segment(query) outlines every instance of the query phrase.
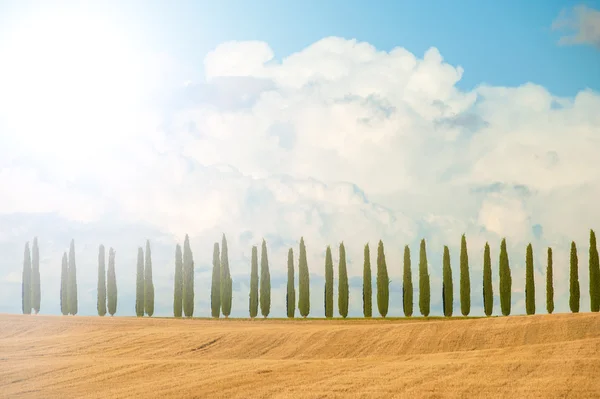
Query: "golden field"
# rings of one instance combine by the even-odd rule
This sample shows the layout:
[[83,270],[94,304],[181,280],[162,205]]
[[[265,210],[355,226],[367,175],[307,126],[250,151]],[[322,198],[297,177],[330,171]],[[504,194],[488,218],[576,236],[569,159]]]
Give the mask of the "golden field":
[[587,398],[600,397],[600,314],[584,313],[471,319],[317,320],[225,320],[106,317],[0,315],[0,397],[63,398],[340,398],[490,397]]

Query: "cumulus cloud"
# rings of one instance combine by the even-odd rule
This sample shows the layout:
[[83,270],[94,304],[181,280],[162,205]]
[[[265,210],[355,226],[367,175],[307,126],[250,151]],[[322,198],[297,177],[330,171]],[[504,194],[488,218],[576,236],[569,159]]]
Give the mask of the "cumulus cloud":
[[554,21],[552,26],[553,30],[566,30],[572,32],[572,34],[563,36],[559,39],[559,44],[567,45],[582,44],[588,44],[600,49],[600,11],[581,5],[567,11],[562,11],[558,18]]
[[[299,238],[303,236],[308,246],[313,315],[322,315],[322,282],[325,247],[331,244],[336,262],[339,242],[346,243],[350,281],[361,281],[364,243],[370,243],[373,266],[378,239],[384,240],[392,284],[390,314],[401,314],[401,288],[402,252],[405,244],[411,245],[415,282],[419,239],[427,239],[434,313],[441,310],[441,257],[443,245],[449,245],[458,285],[457,261],[461,234],[466,232],[472,264],[473,314],[481,314],[481,265],[485,241],[491,244],[493,260],[496,265],[500,239],[506,236],[513,270],[515,312],[522,312],[525,249],[528,241],[534,244],[538,286],[543,286],[545,247],[555,247],[555,265],[567,264],[570,240],[581,242],[580,265],[587,263],[584,243],[600,212],[591,199],[600,195],[600,172],[593,166],[600,143],[600,94],[587,89],[570,98],[557,97],[543,87],[528,82],[518,87],[480,86],[468,92],[456,87],[463,74],[462,67],[449,65],[435,47],[418,56],[400,47],[386,52],[360,41],[328,37],[279,61],[265,42],[229,42],[215,48],[205,59],[206,81],[183,85],[188,76],[181,76],[181,85],[169,87],[155,107],[128,119],[125,129],[116,120],[102,125],[115,131],[100,152],[86,151],[90,161],[77,168],[76,159],[15,143],[0,162],[2,186],[12,186],[10,194],[0,198],[0,216],[14,232],[0,237],[0,245],[13,248],[10,262],[0,263],[0,280],[19,272],[23,242],[40,233],[41,226],[30,218],[50,220],[55,229],[42,230],[58,247],[43,265],[57,273],[61,254],[71,236],[85,240],[79,255],[85,258],[88,313],[93,313],[96,245],[114,243],[122,266],[118,282],[123,298],[123,314],[132,314],[133,306],[126,297],[134,292],[135,249],[149,237],[154,246],[157,314],[171,313],[174,244],[189,233],[196,262],[197,313],[208,314],[212,244],[227,234],[234,287],[233,316],[246,316],[251,245],[268,240],[273,281],[284,281],[288,248],[294,248],[296,260]],[[557,312],[567,310],[568,274],[557,266],[556,277]],[[352,315],[360,315],[360,283],[351,290]],[[285,300],[273,300],[273,315],[285,315]],[[15,136],[29,125],[12,124],[8,132]],[[284,286],[272,295],[283,298]],[[582,290],[582,304],[587,302],[586,290]],[[540,309],[544,290],[538,290]],[[582,288],[587,277],[582,272]]]

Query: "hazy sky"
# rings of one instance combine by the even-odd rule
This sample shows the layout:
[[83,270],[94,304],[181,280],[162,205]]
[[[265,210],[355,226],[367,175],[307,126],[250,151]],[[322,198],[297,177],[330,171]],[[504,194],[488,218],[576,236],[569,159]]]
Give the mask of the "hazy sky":
[[462,232],[467,235],[471,268],[473,314],[482,314],[481,286],[483,246],[488,240],[492,250],[494,289],[497,294],[499,243],[506,236],[513,275],[513,313],[524,313],[524,250],[530,241],[534,246],[538,311],[545,311],[545,255],[548,245],[554,248],[556,311],[568,311],[568,252],[571,239],[578,243],[583,311],[589,310],[587,255],[589,228],[600,228],[600,167],[596,167],[600,143],[600,2],[532,1],[477,2],[401,1],[377,2],[378,6],[356,1],[301,2],[265,1],[164,1],[42,2],[0,1],[0,312],[19,312],[24,242],[40,237],[43,313],[59,313],[61,255],[74,237],[77,256],[80,314],[96,314],[97,246],[115,247],[120,315],[134,315],[136,248],[151,240],[157,315],[171,315],[175,244],[189,234],[196,264],[196,316],[209,316],[212,245],[226,233],[234,288],[232,316],[247,316],[251,246],[267,239],[272,280],[272,316],[284,316],[287,249],[293,246],[297,263],[299,236],[305,236],[311,274],[311,316],[323,316],[324,248],[332,244],[335,263],[341,240],[347,245],[350,280],[350,315],[361,315],[362,246],[370,242],[374,268],[377,240],[384,240],[391,283],[390,316],[401,315],[402,250],[409,243],[412,253],[414,284],[417,289],[418,241],[426,238],[432,287],[432,314],[441,314],[441,257],[443,245],[450,246],[455,282],[455,310],[458,306],[458,251]]

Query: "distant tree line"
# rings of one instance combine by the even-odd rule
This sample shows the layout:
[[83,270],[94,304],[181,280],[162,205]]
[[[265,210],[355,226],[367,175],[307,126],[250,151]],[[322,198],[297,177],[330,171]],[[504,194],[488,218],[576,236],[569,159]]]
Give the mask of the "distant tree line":
[[[175,317],[192,317],[194,312],[194,262],[188,235],[186,234],[183,247],[176,245],[175,260],[173,312]],[[218,242],[214,243],[210,299],[212,318],[230,317],[232,304],[232,279],[229,267],[227,240],[223,234],[220,247]],[[271,306],[271,287],[267,243],[262,239],[259,270],[258,249],[255,245],[251,249],[249,311],[250,318],[256,318],[259,309],[264,318],[269,317]],[[287,317],[295,318],[296,304],[303,319],[310,314],[310,285],[305,243],[301,237],[299,248],[297,303],[293,248],[288,249],[287,270],[286,309]],[[22,310],[24,314],[38,313],[40,309],[40,280],[38,239],[34,238],[31,252],[27,242],[25,246],[22,280]],[[138,317],[154,315],[154,292],[150,243],[147,239],[145,249],[138,247],[135,310]],[[105,268],[105,248],[100,244],[98,258],[97,310],[100,316],[117,312],[117,290],[115,270],[115,251],[110,247],[107,272]],[[63,315],[76,315],[78,311],[75,245],[72,239],[68,253],[63,253],[60,295],[61,311]],[[500,307],[501,315],[511,315],[512,278],[506,240],[502,238],[498,264]],[[376,266],[376,295],[378,311],[381,317],[387,317],[389,305],[389,279],[383,243],[380,239],[377,247]],[[595,232],[590,229],[589,252],[589,287],[591,312],[600,311],[600,267]],[[461,236],[459,292],[460,309],[463,316],[469,316],[471,309],[471,284],[466,236]],[[430,314],[431,295],[426,243],[423,238],[419,245],[419,313],[426,317]],[[449,249],[444,245],[442,260],[442,310],[445,317],[453,316],[454,295],[453,276]],[[339,244],[338,285],[338,313],[343,318],[348,316],[349,292],[345,247],[343,242]],[[403,265],[402,304],[404,315],[410,318],[413,314],[413,283],[410,248],[404,247]],[[536,314],[533,245],[527,244],[525,260],[525,301],[526,315]],[[334,268],[331,248],[327,245],[325,255],[324,309],[326,318],[334,317]],[[492,264],[489,245],[486,241],[483,256],[483,306],[486,317],[493,314]],[[364,318],[372,317],[372,278],[370,249],[367,243],[364,248],[362,301]],[[570,252],[570,312],[577,313],[580,308],[580,290],[576,244],[572,241]],[[554,310],[553,265],[553,250],[548,247],[546,273],[546,311],[551,314]]]

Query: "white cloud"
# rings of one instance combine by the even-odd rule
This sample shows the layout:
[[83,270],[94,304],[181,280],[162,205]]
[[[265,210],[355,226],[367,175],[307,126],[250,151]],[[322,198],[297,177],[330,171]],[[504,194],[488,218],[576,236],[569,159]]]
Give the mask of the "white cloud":
[[577,44],[589,44],[600,49],[600,11],[582,5],[578,5],[567,11],[562,11],[558,18],[553,23],[552,28],[555,30],[569,30],[574,32],[569,36],[562,36],[558,44],[570,45]]

